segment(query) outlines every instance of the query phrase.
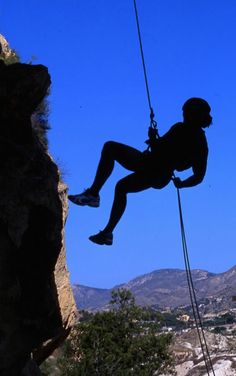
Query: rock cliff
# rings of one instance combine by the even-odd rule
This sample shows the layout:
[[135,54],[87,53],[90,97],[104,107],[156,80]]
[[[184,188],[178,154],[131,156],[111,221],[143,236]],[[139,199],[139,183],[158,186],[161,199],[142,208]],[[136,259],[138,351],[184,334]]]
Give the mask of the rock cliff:
[[[47,93],[51,82],[47,68],[42,65],[32,65],[17,63],[6,65],[1,58],[0,63],[0,124],[1,128],[0,137],[0,376],[31,376],[40,374],[37,366],[66,338],[75,319],[76,309],[70,285],[66,265],[64,239],[64,228],[67,212],[67,188],[60,180],[58,168],[32,129],[30,118]],[[4,58],[4,47],[7,52],[8,47],[2,43],[3,50],[1,54]]]
[[[184,333],[179,333],[175,335],[175,342],[173,348],[176,366],[175,368],[178,376],[208,376],[206,375],[213,372],[207,372],[196,329],[192,329]],[[204,332],[215,376],[235,376],[236,372],[235,338],[232,334],[227,336],[219,334],[215,334],[205,330]],[[169,375],[161,375],[164,376],[171,376]],[[209,371],[210,369],[209,365],[208,363]]]

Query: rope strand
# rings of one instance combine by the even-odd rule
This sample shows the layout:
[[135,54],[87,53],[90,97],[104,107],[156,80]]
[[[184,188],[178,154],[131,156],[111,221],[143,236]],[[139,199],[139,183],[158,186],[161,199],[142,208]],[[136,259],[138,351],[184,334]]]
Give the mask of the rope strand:
[[[198,335],[203,356],[204,361],[208,376],[210,376],[210,369],[212,372],[213,376],[215,375],[212,363],[207,344],[200,315],[197,302],[191,271],[189,260],[186,238],[184,225],[183,218],[181,202],[179,189],[177,188],[178,201],[180,222],[182,243],[183,247],[184,258],[185,266],[190,297],[193,314],[196,325]],[[143,69],[145,81],[148,102],[150,113],[150,124],[152,128],[156,129],[156,134],[158,138],[159,136],[156,128],[158,124],[154,120],[154,114],[151,102],[150,92],[148,83],[147,72],[144,55],[140,26],[137,7],[136,0],[134,0],[134,5],[138,34],[139,43],[141,55]]]
[[144,75],[146,88],[147,95],[149,108],[150,110],[150,114],[154,114],[153,111],[152,107],[151,102],[150,92],[148,83],[147,72],[144,55],[143,48],[141,33],[137,7],[136,0],[134,0],[134,7],[135,11],[136,21],[137,26],[139,43],[141,55],[142,62]]
[[192,277],[190,265],[188,252],[185,231],[183,217],[181,201],[179,189],[177,188],[178,203],[180,220],[181,234],[183,249],[185,266],[190,297],[193,314],[196,325],[197,331],[202,352],[204,361],[206,368],[208,376],[210,376],[210,371],[215,376],[215,374],[212,362],[207,343],[198,306]]

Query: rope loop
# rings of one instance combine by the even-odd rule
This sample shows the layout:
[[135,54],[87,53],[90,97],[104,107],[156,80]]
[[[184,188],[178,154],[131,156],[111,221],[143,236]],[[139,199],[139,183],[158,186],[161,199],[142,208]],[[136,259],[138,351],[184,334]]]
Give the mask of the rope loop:
[[148,132],[149,140],[151,142],[156,139],[159,138],[158,130],[157,127],[157,123],[154,119],[155,115],[152,106],[150,109],[150,124]]
[[157,128],[157,123],[154,119],[155,115],[152,106],[150,109],[150,126],[155,129]]

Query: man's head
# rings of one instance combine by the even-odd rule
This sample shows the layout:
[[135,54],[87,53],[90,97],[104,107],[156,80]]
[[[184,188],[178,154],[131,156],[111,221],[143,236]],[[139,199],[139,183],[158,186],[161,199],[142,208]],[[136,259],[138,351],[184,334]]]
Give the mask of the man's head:
[[209,127],[212,122],[212,117],[210,114],[211,108],[207,101],[201,98],[189,98],[184,104],[182,108],[183,112],[184,122],[193,124],[194,125],[199,126],[203,128]]

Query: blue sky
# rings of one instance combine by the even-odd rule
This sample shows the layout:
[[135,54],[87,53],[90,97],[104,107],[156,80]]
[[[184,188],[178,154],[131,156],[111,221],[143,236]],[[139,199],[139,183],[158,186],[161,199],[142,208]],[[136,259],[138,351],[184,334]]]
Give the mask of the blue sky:
[[[50,150],[53,157],[58,162],[71,193],[78,193],[91,184],[103,144],[106,140],[116,140],[144,150],[149,118],[149,112],[142,69],[132,0],[83,0],[52,1],[40,0],[2,0],[0,6],[0,31],[21,56],[22,63],[33,59],[35,64],[46,64],[52,76],[52,87],[50,99],[50,121],[52,128],[49,134]],[[235,145],[236,93],[235,88],[236,76],[236,4],[235,0],[194,1],[184,0],[137,0],[152,102],[156,115],[160,134],[165,133],[172,124],[181,120],[181,107],[185,100],[193,96],[203,97],[211,104],[214,121],[213,126],[206,131],[210,150],[207,175],[202,185],[181,192],[187,238],[192,268],[200,268],[215,272],[222,272],[235,265],[236,191],[236,160]],[[90,286],[107,288],[127,281],[139,275],[163,268],[184,268],[179,225],[176,191],[172,184],[160,191],[152,189],[138,194],[130,195],[126,212],[114,235],[114,245],[110,247],[100,247],[88,241],[88,236],[95,233],[106,224],[112,202],[114,186],[117,180],[126,175],[126,171],[118,166],[101,193],[101,208],[95,209],[70,205],[66,229],[67,258],[72,282]]]

